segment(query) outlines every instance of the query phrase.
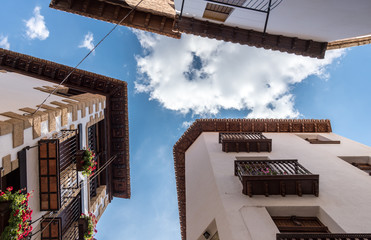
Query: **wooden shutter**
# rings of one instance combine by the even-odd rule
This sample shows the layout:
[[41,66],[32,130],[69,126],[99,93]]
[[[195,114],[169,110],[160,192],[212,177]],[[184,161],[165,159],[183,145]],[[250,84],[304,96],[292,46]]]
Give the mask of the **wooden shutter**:
[[317,233],[327,233],[329,232],[327,227],[316,217],[305,217],[291,216],[283,217],[272,217],[272,218],[280,232],[296,232]]
[[41,223],[41,229],[46,229],[42,232],[41,239],[42,240],[60,240],[62,236],[61,235],[61,219],[59,218],[53,218],[55,219],[49,218],[45,218],[47,219],[43,219]]
[[39,167],[40,173],[40,210],[45,210],[52,211],[59,210],[61,206],[60,197],[60,173],[58,157],[58,140],[50,140],[46,142],[40,141],[39,144]]

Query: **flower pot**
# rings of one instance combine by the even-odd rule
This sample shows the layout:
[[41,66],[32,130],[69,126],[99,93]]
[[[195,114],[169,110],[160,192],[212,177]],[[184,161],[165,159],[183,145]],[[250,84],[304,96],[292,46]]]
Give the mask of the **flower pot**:
[[5,227],[9,225],[8,221],[9,221],[10,216],[12,209],[11,211],[10,206],[12,202],[13,201],[4,201],[0,202],[0,234],[4,231]]
[[83,162],[84,160],[85,150],[78,150],[76,153],[76,165],[77,171],[83,171]]
[[88,221],[87,219],[79,218],[78,221],[79,238],[79,240],[83,240],[84,239],[84,235],[85,233],[88,229]]

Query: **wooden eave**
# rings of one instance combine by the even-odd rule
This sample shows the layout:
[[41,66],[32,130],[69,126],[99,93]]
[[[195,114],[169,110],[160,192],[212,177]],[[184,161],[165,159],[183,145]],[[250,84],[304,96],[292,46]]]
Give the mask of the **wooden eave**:
[[332,131],[330,120],[297,119],[219,119],[199,119],[194,122],[185,132],[176,143],[173,148],[173,152],[176,178],[180,223],[182,239],[186,240],[186,208],[185,163],[185,153],[187,150],[195,141],[202,132],[265,132],[288,133],[327,133]]
[[[117,1],[89,0],[80,1],[71,0],[52,0],[49,6],[52,8],[76,14],[113,23],[117,23],[132,10],[132,6],[127,5],[123,0],[120,5]],[[179,39],[181,34],[172,30],[175,22],[175,9],[173,16],[160,12],[142,9],[139,7],[131,13],[122,23],[122,25],[155,33]]]
[[176,26],[177,30],[182,33],[192,34],[195,35],[234,43],[238,43],[242,45],[247,45],[266,49],[277,50],[283,52],[292,53],[297,55],[308,56],[314,58],[323,59],[327,48],[327,42],[319,42],[311,40],[300,39],[295,37],[291,37],[266,33],[245,29],[224,25],[182,16],[182,19],[177,19]]
[[[110,167],[111,185],[108,185],[110,196],[122,198],[130,198],[131,191],[130,186],[129,144],[128,113],[127,88],[127,83],[116,79],[96,74],[86,71],[77,69],[67,80],[63,85],[90,93],[100,94],[106,96],[106,109],[105,118],[107,122],[108,148],[108,158],[117,154],[117,157]],[[7,50],[0,48],[0,69],[4,69],[58,84],[62,81],[73,68],[45,60]],[[122,186],[120,189],[114,187],[115,183]]]
[[366,45],[371,43],[371,36],[368,36],[364,37],[357,37],[353,38],[345,39],[329,42],[327,48],[328,50],[345,48],[357,46]]

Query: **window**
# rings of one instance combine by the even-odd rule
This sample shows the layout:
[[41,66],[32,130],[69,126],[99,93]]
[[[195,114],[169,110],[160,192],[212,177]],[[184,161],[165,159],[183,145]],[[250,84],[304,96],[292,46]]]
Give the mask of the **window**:
[[307,134],[303,135],[296,135],[303,139],[307,141],[312,144],[340,144],[340,141],[336,140],[332,140],[323,136],[316,134]]
[[363,171],[371,175],[371,170],[370,157],[366,156],[340,156],[341,159],[349,163]]
[[11,156],[10,154],[2,158],[2,167],[0,167],[1,176],[0,177],[0,190],[5,191],[9,187],[13,187],[13,191],[21,190],[27,193],[27,174],[26,153],[26,149],[17,152],[17,160],[11,160]]
[[18,168],[14,170],[2,177],[1,178],[1,190],[5,191],[6,188],[12,186],[14,191],[17,191],[21,189],[20,186],[20,169]]
[[234,8],[229,7],[216,4],[208,3],[207,3],[203,16],[203,18],[205,18],[217,21],[224,22],[225,22],[228,17],[234,9]]
[[202,233],[201,236],[196,240],[206,240],[204,239],[211,240],[218,240],[220,239],[218,233],[217,224],[216,226],[215,218],[209,225]]
[[272,218],[277,227],[281,233],[291,233],[295,232],[308,233],[329,233],[327,226],[326,226],[316,217],[310,217],[290,216],[273,216]]

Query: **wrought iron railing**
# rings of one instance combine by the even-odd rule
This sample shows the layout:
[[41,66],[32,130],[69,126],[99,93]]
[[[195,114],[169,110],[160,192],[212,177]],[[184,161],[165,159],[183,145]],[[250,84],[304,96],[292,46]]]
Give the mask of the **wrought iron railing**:
[[225,152],[270,152],[272,149],[272,139],[266,138],[263,134],[259,132],[255,133],[247,132],[225,133],[221,132],[219,135],[219,141],[222,145],[222,150]]
[[250,196],[255,195],[280,195],[284,196],[287,194],[296,194],[300,196],[303,194],[313,194],[318,197],[319,191],[319,175],[313,174],[301,165],[299,164],[297,160],[235,160],[235,176],[238,176],[243,186],[243,194]]
[[371,233],[278,233],[276,236],[276,240],[371,240]]
[[66,204],[67,204],[70,199],[75,193],[75,192],[79,190],[77,174],[76,175],[75,165],[71,165],[63,171],[60,175],[60,182],[61,188],[60,186],[61,196],[61,207],[62,207]]
[[70,240],[74,240],[78,239],[78,227],[77,222],[81,214],[81,197],[79,193],[78,195],[73,198],[69,201],[67,206],[56,216],[48,218],[43,219],[41,222],[41,226],[43,230],[41,236],[41,240],[62,240],[66,239]]
[[[80,194],[73,198],[72,200],[68,206],[63,210],[59,216],[60,217],[62,218],[62,233],[63,235],[66,234],[70,227],[71,227],[73,223],[77,222],[81,214],[81,198]],[[74,231],[78,232],[78,228]]]
[[78,138],[76,130],[62,130],[59,134],[58,138],[60,142],[59,145],[59,150],[60,166],[61,170],[63,170],[71,164],[76,162],[76,158],[75,156],[78,149]]
[[75,222],[67,229],[66,233],[63,234],[62,239],[65,240],[63,239],[74,240],[80,240],[79,237],[79,233],[78,224],[79,223]]

